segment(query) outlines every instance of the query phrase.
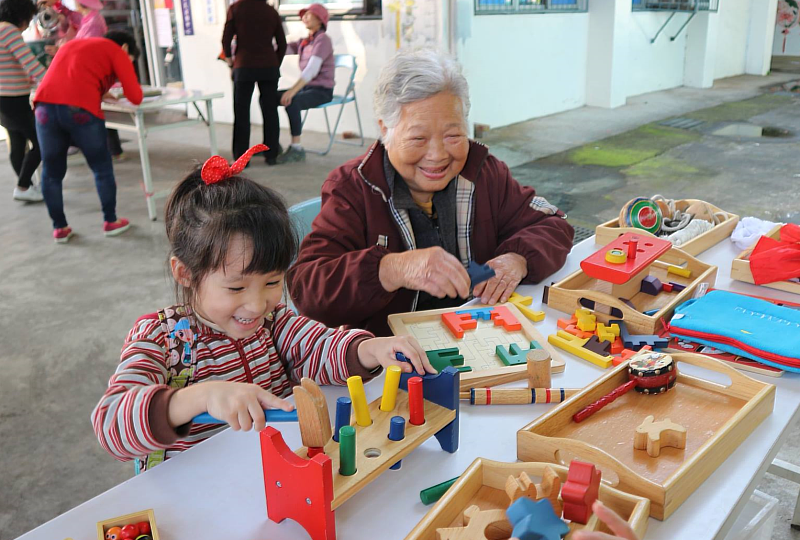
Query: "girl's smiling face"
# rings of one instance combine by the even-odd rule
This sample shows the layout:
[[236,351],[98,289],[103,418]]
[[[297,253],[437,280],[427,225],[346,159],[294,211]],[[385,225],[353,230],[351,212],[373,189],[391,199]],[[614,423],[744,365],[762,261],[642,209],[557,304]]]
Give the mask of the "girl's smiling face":
[[[192,307],[199,315],[222,329],[226,334],[235,339],[242,339],[252,336],[263,323],[265,316],[272,311],[280,301],[283,293],[284,273],[277,271],[266,274],[244,273],[252,258],[252,248],[242,235],[236,235],[231,240],[223,266],[207,274],[200,284],[195,294]],[[187,268],[176,258],[172,258],[172,268],[175,279],[184,286],[188,286],[189,278]]]

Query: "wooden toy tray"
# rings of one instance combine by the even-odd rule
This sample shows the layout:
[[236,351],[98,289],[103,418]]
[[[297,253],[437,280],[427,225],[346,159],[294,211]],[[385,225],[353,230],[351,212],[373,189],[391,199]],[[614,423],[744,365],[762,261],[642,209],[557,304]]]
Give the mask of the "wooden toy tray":
[[[679,292],[669,292],[661,291],[656,297],[640,291],[628,299],[637,309],[634,309],[618,298],[611,295],[612,284],[586,275],[582,270],[578,270],[561,281],[546,288],[544,302],[553,308],[571,315],[579,308],[585,307],[594,310],[598,321],[606,323],[610,320],[617,319],[624,320],[629,331],[633,334],[657,334],[661,328],[660,319],[669,320],[677,306],[687,300],[691,299],[696,289],[704,282],[710,289],[715,283],[717,267],[700,261],[682,250],[673,247],[650,266],[649,275],[657,278],[663,283],[673,282],[684,285],[685,289]],[[680,266],[692,271],[689,278],[666,272],[669,265]],[[655,309],[659,309],[654,315],[647,315],[643,313]]]
[[[626,361],[517,433],[518,459],[525,461],[543,461],[564,464],[575,458],[592,463],[602,470],[604,479],[621,491],[650,498],[650,516],[664,520],[718,467],[774,408],[775,386],[757,381],[716,360],[695,353],[673,353],[672,357],[678,365],[679,373],[676,386],[664,394],[646,395],[632,390],[579,424],[571,420],[574,414],[629,380]],[[687,429],[686,449],[663,448],[659,457],[651,458],[646,451],[633,449],[634,430],[649,415],[654,415],[657,421],[669,418]],[[681,372],[682,365],[688,364],[728,376],[732,384],[727,386]]]
[[[750,267],[749,257],[753,249],[753,247],[742,252],[732,261],[731,274],[732,279],[749,283],[754,284],[754,279]],[[800,283],[786,280],[782,281],[764,284],[762,286],[797,294],[800,294]],[[783,224],[779,224],[767,233],[766,236],[780,241],[780,231]]]
[[[682,245],[680,249],[691,255],[697,255],[729,237],[739,220],[738,215],[727,212],[728,218],[708,231],[694,238]],[[646,237],[654,237],[656,236],[643,230],[632,227],[620,227],[618,217],[596,226],[595,243],[599,245],[607,245],[621,235],[630,232]],[[694,199],[685,199],[676,202],[691,204],[704,201]],[[712,204],[707,203],[713,212],[725,212]]]
[[157,528],[153,510],[149,509],[105,520],[97,523],[97,536],[98,540],[106,540],[106,532],[111,528],[134,524],[141,522],[147,522],[150,524],[151,532],[149,536],[154,540],[160,540]]
[[530,341],[536,341],[550,353],[552,359],[551,368],[552,373],[564,372],[565,362],[561,355],[519,310],[511,303],[501,304],[507,307],[523,327],[519,331],[506,331],[503,327],[495,326],[493,321],[478,320],[476,329],[466,331],[463,338],[458,339],[443,325],[441,318],[441,314],[489,306],[475,305],[462,308],[453,308],[395,314],[389,315],[388,324],[395,335],[407,335],[415,337],[425,351],[457,347],[464,358],[464,365],[471,367],[473,371],[461,373],[461,392],[476,387],[494,386],[527,378],[527,365],[507,366],[494,354],[497,345],[507,346],[515,342],[523,349],[530,349]]
[[[477,458],[446,493],[407,536],[405,540],[437,540],[437,528],[464,527],[463,511],[472,505],[476,505],[482,510],[506,509],[509,504],[509,498],[504,489],[506,480],[510,476],[516,477],[525,471],[535,482],[539,483],[546,467],[552,468],[562,480],[562,484],[566,481],[568,468],[554,464],[530,462],[526,463],[503,463],[481,458]],[[650,504],[648,499],[628,494],[608,486],[600,484],[599,499],[629,522],[639,538],[643,538],[646,530]],[[507,531],[510,524],[506,522],[501,525],[492,527],[493,532],[505,527]],[[607,533],[611,532],[601,523],[597,530]],[[507,538],[511,535],[495,534],[491,538]],[[571,525],[571,529],[582,529],[582,525]]]

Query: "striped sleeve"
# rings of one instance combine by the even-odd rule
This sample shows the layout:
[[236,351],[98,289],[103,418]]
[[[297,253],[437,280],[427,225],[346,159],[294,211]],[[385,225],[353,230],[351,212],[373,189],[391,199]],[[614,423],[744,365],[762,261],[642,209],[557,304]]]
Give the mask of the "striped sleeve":
[[280,306],[274,315],[273,335],[276,349],[290,376],[294,381],[298,381],[303,377],[311,378],[320,385],[345,384],[347,379],[351,374],[347,359],[350,346],[356,346],[365,339],[372,338],[372,334],[362,330],[336,330],[303,316],[298,315],[285,306]]
[[160,392],[170,392],[167,386],[168,372],[166,361],[166,337],[157,319],[140,319],[128,335],[122,350],[120,363],[110,380],[107,389],[90,416],[94,430],[103,448],[116,458],[122,461],[144,456],[156,450],[167,448],[173,441],[159,441],[154,433],[150,416],[152,407]]
[[46,70],[41,63],[37,61],[30,48],[22,39],[21,33],[12,31],[1,37],[4,46],[17,60],[22,67],[32,80],[39,81],[44,75]]

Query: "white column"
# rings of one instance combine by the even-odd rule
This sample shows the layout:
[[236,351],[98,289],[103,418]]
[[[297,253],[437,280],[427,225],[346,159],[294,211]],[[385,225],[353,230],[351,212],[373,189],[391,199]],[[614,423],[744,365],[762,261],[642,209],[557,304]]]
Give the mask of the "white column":
[[765,75],[770,71],[776,19],[777,5],[777,0],[751,0],[750,16],[745,69],[746,74]]
[[724,55],[725,51],[716,51],[718,14],[713,12],[698,12],[684,30],[687,34],[686,39],[686,52],[684,66],[684,85],[689,87],[708,88],[713,86],[715,70],[715,59],[718,52]]
[[625,80],[627,73],[627,36],[626,32],[631,14],[631,0],[595,0],[589,2],[589,19],[586,91],[586,105],[613,108],[626,104],[627,95]]

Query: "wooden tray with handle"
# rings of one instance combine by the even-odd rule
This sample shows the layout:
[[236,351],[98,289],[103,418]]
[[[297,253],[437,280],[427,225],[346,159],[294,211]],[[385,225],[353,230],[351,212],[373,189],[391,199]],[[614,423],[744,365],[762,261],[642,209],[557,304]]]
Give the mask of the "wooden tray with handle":
[[[517,456],[522,461],[539,461],[567,464],[574,458],[594,464],[602,470],[604,480],[610,480],[618,490],[648,498],[651,502],[650,515],[658,519],[665,519],[728,457],[773,410],[775,386],[757,381],[716,360],[694,353],[670,353],[678,368],[678,379],[674,388],[662,394],[649,396],[632,390],[579,424],[573,421],[574,414],[628,381],[628,362],[623,363],[566,401],[523,428],[517,434]],[[633,449],[634,431],[648,415],[654,415],[656,422],[668,418],[682,425],[688,431],[685,449],[664,448],[658,458],[650,457],[646,451]],[[688,365],[690,371],[710,370],[715,379],[727,377],[732,382],[726,385],[681,372]]]

